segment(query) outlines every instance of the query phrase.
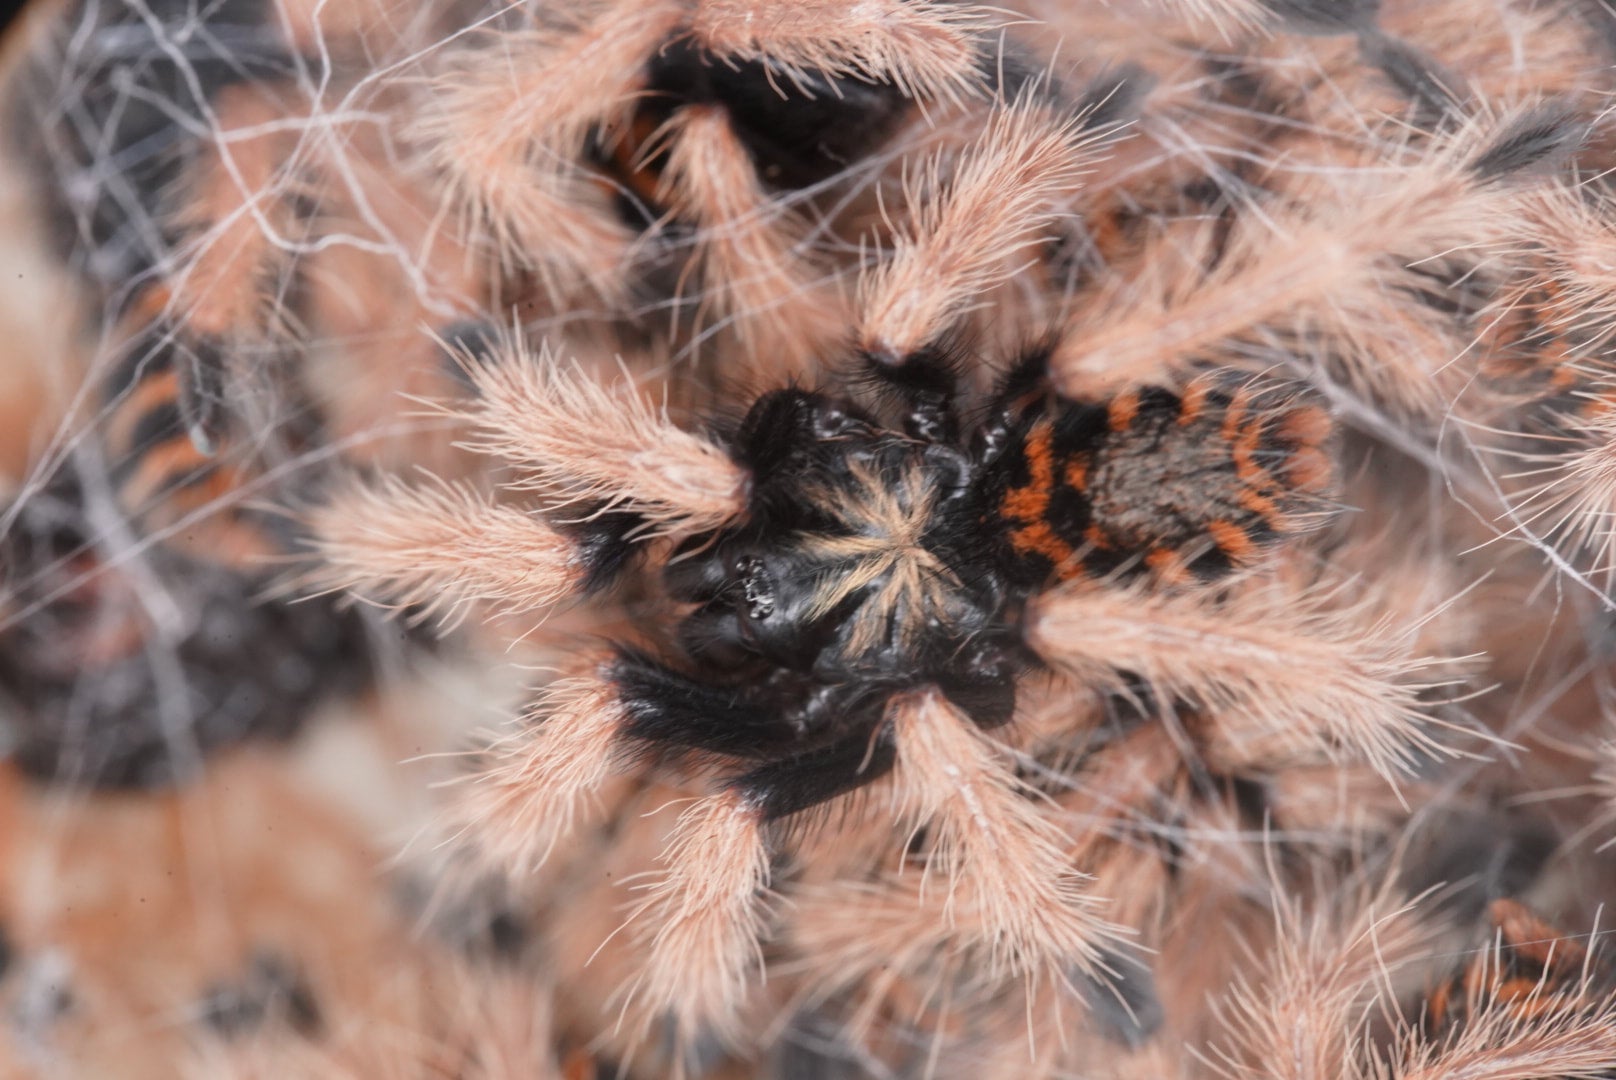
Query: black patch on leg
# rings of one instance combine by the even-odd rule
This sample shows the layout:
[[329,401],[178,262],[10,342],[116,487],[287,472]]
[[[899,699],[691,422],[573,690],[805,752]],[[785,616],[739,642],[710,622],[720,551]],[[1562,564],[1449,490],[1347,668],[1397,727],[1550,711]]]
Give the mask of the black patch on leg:
[[444,346],[444,368],[468,391],[473,391],[472,372],[479,367],[491,367],[499,361],[498,347],[502,335],[497,327],[487,321],[471,319],[452,323],[441,330],[438,335]]
[[1133,1050],[1142,1048],[1162,1026],[1165,1012],[1157,994],[1152,970],[1136,957],[1111,955],[1103,961],[1113,974],[1097,978],[1080,971],[1073,972],[1073,980],[1079,987],[1085,1002],[1090,1007],[1092,1020],[1106,1038]]
[[911,108],[910,103],[893,85],[805,72],[788,74],[773,62],[714,56],[686,37],[666,44],[653,59],[649,74],[649,109],[669,113],[682,104],[717,104],[724,108],[737,139],[745,147],[762,182],[778,190],[799,190],[825,180],[861,160],[884,143]]
[[896,748],[889,725],[883,725],[872,734],[862,732],[817,751],[769,763],[746,773],[734,785],[760,808],[764,821],[777,820],[813,807],[879,779],[892,769],[896,762]]
[[1551,169],[1576,150],[1587,137],[1590,126],[1579,112],[1564,102],[1548,102],[1518,116],[1499,132],[1488,146],[1470,162],[1470,170],[1478,181],[1486,182],[1534,169]]
[[864,377],[872,385],[889,391],[903,403],[902,428],[908,436],[930,442],[953,442],[958,436],[958,421],[954,411],[961,357],[959,349],[945,345],[929,345],[907,356],[895,357],[865,352],[861,357]]
[[300,1034],[311,1035],[319,1031],[322,1023],[320,1010],[311,988],[298,972],[284,958],[268,953],[259,953],[252,961],[246,974],[240,981],[216,986],[206,993],[200,1007],[202,1022],[225,1039],[241,1037],[258,1030],[271,1021],[283,1022]]
[[765,759],[791,753],[812,745],[812,732],[793,722],[775,699],[761,705],[749,697],[745,687],[716,686],[693,679],[645,657],[625,650],[612,666],[610,675],[629,718],[624,735],[651,745],[699,750],[747,759]]
[[581,591],[587,595],[602,591],[618,579],[641,550],[634,534],[646,524],[640,515],[627,511],[603,511],[584,514],[581,519],[555,523],[555,527],[574,542],[577,548],[576,560],[584,569]]
[[950,663],[937,665],[936,684],[950,702],[965,712],[977,726],[985,730],[1002,726],[1013,718],[1016,699],[1016,676],[1029,666],[1025,658],[1017,656],[1006,644],[988,640],[970,642]]

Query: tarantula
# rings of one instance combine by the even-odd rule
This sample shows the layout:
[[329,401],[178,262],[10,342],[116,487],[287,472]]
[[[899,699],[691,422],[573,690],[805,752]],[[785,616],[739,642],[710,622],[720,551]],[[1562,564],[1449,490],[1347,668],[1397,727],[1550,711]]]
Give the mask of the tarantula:
[[1609,991],[1612,976],[1607,964],[1592,956],[1581,941],[1548,923],[1525,905],[1511,898],[1499,898],[1487,907],[1493,935],[1490,946],[1477,949],[1472,957],[1426,995],[1420,1020],[1427,1030],[1437,1035],[1449,1035],[1471,1023],[1482,1021],[1491,1013],[1526,1019],[1541,1015],[1591,1013],[1598,1009],[1598,996]]
[[[549,608],[623,578],[639,555],[661,555],[661,585],[680,613],[661,649],[623,643],[582,657],[577,674],[554,683],[513,782],[522,836],[503,855],[526,865],[541,857],[623,756],[719,765],[719,790],[686,810],[663,857],[669,875],[647,895],[645,1000],[704,1024],[739,1000],[761,928],[758,897],[768,878],[769,826],[892,775],[919,794],[913,811],[992,866],[978,878],[984,892],[1019,894],[1038,912],[992,929],[991,960],[1022,971],[1102,968],[1107,925],[1092,916],[1057,841],[975,734],[1012,721],[1019,677],[1044,665],[1023,612],[1055,582],[1148,575],[1164,587],[1189,587],[1253,564],[1274,543],[1322,522],[1333,475],[1327,411],[1276,385],[1206,373],[1181,389],[1132,389],[1098,403],[1062,399],[1049,386],[1049,348],[1027,350],[980,411],[966,408],[959,360],[934,346],[892,359],[866,352],[861,362],[875,394],[776,389],[757,398],[738,425],[701,437],[543,357],[495,355],[471,366],[479,401],[465,410],[487,437],[477,446],[513,460],[550,496],[549,524],[461,489],[358,488],[315,513],[326,582],[377,599],[444,606],[485,598],[510,611]],[[466,818],[481,827],[513,811],[498,783]]]
[[1047,349],[1023,356],[988,405],[985,422],[968,426],[961,417],[949,359],[935,350],[894,367],[872,360],[870,372],[896,392],[897,408],[866,408],[850,398],[792,388],[762,395],[726,444],[748,476],[748,493],[733,521],[685,540],[663,573],[673,598],[696,606],[677,628],[682,655],[674,665],[628,650],[610,667],[627,715],[626,738],[758,761],[733,781],[767,820],[795,813],[879,778],[896,762],[891,733],[882,724],[893,695],[933,686],[981,728],[997,727],[1013,716],[1017,675],[1040,663],[1017,630],[1023,604],[1051,581],[1150,570],[1169,582],[1219,577],[1306,523],[1332,475],[1322,448],[1331,426],[1324,411],[1278,392],[1202,379],[1181,396],[1159,388],[1126,393],[1100,405],[1061,401],[1043,388]]

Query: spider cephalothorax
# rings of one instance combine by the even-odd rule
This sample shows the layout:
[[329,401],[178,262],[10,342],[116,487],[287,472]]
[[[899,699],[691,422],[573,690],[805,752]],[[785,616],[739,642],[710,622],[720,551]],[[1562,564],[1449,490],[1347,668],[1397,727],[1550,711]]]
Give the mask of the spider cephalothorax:
[[751,469],[752,483],[745,520],[688,542],[686,557],[670,564],[666,576],[675,597],[698,605],[681,623],[679,638],[703,684],[691,683],[689,699],[664,694],[673,673],[641,658],[620,669],[636,724],[694,733],[712,731],[711,750],[760,725],[774,728],[742,756],[815,756],[823,782],[777,794],[764,789],[780,771],[766,769],[751,777],[774,815],[792,812],[876,777],[892,763],[889,744],[870,745],[890,695],[906,688],[934,683],[983,727],[1005,723],[1013,709],[1018,646],[1002,620],[1010,592],[976,526],[983,513],[974,462],[962,449],[886,428],[852,402],[793,389],[771,392],[753,405],[732,450]]
[[687,627],[715,633],[715,645],[737,644],[777,664],[825,679],[910,678],[932,670],[986,630],[1004,603],[1003,583],[983,559],[974,527],[980,515],[973,462],[960,449],[887,430],[851,403],[793,389],[768,394],[754,406],[736,450],[753,469],[752,513],[746,523],[718,534],[700,561],[674,568],[681,593],[705,606]]

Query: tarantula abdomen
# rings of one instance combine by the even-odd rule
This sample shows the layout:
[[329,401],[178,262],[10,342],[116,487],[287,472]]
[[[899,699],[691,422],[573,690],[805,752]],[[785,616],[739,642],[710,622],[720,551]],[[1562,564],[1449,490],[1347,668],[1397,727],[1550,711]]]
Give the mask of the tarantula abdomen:
[[1280,385],[1239,384],[1226,377],[1202,377],[1180,395],[1159,387],[1142,387],[1094,404],[1034,396],[1001,420],[1002,431],[988,433],[1004,449],[984,467],[983,498],[1003,528],[1005,572],[1018,585],[1035,590],[1051,580],[1148,571],[1165,582],[1211,581],[1253,563],[1285,537],[1320,524],[1335,475],[1329,446],[1333,427],[1327,412]]

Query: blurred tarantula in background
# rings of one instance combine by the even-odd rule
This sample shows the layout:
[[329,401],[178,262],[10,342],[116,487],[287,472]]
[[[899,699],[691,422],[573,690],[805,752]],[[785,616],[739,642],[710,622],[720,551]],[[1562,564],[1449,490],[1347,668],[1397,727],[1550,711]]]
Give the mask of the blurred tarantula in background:
[[0,850],[4,1061],[26,1075],[1158,1077],[1616,1076],[1616,1002],[1600,948],[1554,928],[1590,926],[1611,880],[1608,685],[1615,211],[1608,185],[1616,19],[1598,0],[1175,0],[981,6],[937,0],[604,0],[583,4],[465,0],[66,0],[38,5],[12,35],[5,197],[21,273],[1,396],[27,403],[3,452],[11,499],[0,520],[0,703],[12,750],[0,787],[13,828]]

